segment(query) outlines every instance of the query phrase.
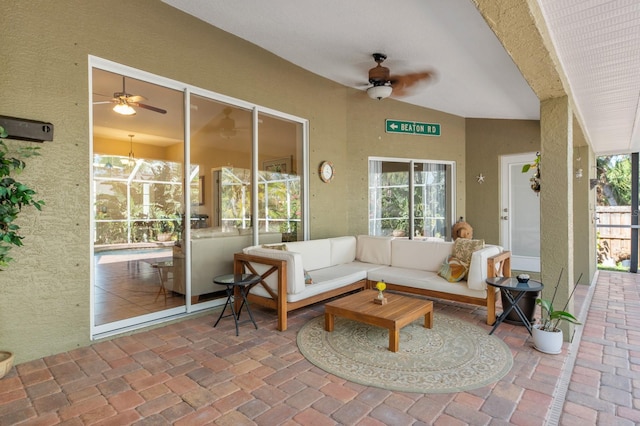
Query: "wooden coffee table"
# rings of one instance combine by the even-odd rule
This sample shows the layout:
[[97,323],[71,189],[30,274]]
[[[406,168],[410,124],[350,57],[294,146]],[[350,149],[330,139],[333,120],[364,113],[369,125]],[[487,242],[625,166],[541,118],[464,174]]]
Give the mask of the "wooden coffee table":
[[399,349],[399,335],[400,329],[424,315],[424,328],[431,328],[433,323],[433,302],[386,292],[385,296],[389,302],[384,305],[380,305],[373,302],[379,292],[375,290],[365,290],[330,302],[325,305],[325,329],[328,333],[334,330],[334,317],[338,316],[371,325],[382,327],[389,330],[389,350],[396,353]]

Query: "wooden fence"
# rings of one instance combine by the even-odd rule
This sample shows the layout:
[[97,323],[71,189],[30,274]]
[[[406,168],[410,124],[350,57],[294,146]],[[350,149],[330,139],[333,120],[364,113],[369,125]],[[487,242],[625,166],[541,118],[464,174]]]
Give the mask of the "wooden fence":
[[[631,248],[631,231],[630,227],[631,223],[631,206],[597,206],[596,211],[598,219],[597,223],[598,241],[598,258],[599,262],[608,257],[612,258],[617,262],[630,258]],[[626,227],[606,227],[606,225],[626,225]]]

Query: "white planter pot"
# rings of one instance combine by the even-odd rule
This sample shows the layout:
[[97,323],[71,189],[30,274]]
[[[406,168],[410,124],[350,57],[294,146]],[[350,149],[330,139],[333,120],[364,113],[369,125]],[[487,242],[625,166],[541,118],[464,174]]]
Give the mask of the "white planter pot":
[[0,351],[0,378],[1,378],[9,372],[12,367],[14,358],[14,356],[11,352],[5,351]]
[[562,352],[563,336],[562,329],[556,332],[544,331],[539,329],[540,324],[535,324],[532,328],[532,333],[535,349],[548,354],[558,354]]

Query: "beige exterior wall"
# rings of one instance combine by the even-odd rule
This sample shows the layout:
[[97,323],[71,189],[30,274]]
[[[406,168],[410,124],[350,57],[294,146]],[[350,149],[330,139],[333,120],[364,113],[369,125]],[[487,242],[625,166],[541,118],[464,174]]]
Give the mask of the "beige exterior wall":
[[[4,59],[0,74],[4,101],[0,107],[0,114],[52,122],[55,127],[54,141],[42,145],[41,156],[30,160],[22,178],[35,187],[47,205],[42,213],[26,210],[21,219],[25,237],[24,246],[13,250],[14,263],[0,275],[0,346],[12,349],[20,362],[90,344],[90,213],[89,182],[90,149],[88,57],[92,55],[308,119],[310,123],[310,237],[314,238],[366,232],[367,155],[438,159],[456,161],[458,173],[458,214],[464,213],[464,120],[458,117],[390,101],[374,102],[361,93],[316,76],[242,40],[214,28],[160,2],[150,1],[131,2],[31,1],[14,3],[3,9],[2,48]],[[384,118],[440,122],[444,135],[440,138],[384,135]],[[322,160],[333,161],[337,171],[334,181],[326,185],[317,177],[317,168]],[[12,146],[26,142],[7,141]],[[136,152],[141,154],[144,148],[136,146]]]
[[582,177],[574,179],[573,217],[574,221],[574,279],[580,284],[589,284],[597,268],[595,252],[596,242],[596,233],[594,220],[596,201],[595,189],[591,189],[589,180],[596,177],[596,160],[593,152],[587,144],[581,130],[574,117],[573,136],[574,148],[573,153],[574,175],[578,167],[582,168]]
[[[90,134],[89,115],[88,56],[92,55],[306,118],[311,122],[310,136],[311,142],[310,165],[332,156],[339,169],[346,169],[346,131],[347,89],[296,67],[265,51],[156,1],[127,2],[32,1],[14,3],[5,9],[2,30],[4,63],[1,69],[2,92],[5,100],[0,107],[0,114],[53,122],[55,129],[54,142],[42,144],[42,155],[30,161],[22,178],[34,186],[47,205],[41,214],[27,210],[22,218],[26,246],[12,251],[15,261],[0,277],[0,345],[15,352],[19,362],[85,345],[90,342],[90,271],[92,258],[90,250],[89,149]],[[332,204],[332,218],[347,216],[346,190],[341,184],[328,186],[313,177],[310,181],[311,207]],[[323,222],[337,222],[328,218],[316,217],[311,226],[312,238],[323,233]],[[345,234],[348,230],[345,219],[342,226],[332,229],[333,234]],[[9,141],[11,145],[25,143]]]
[[[348,214],[350,232],[354,234],[368,234],[368,157],[386,157],[428,160],[439,160],[454,161],[456,168],[456,216],[464,215],[466,203],[465,195],[465,123],[463,118],[437,111],[421,108],[391,100],[373,101],[364,93],[355,91],[351,95],[348,114],[347,145],[347,165],[344,169],[345,179],[349,182],[347,195],[350,200]],[[386,134],[385,129],[385,119],[393,119],[441,124],[441,137],[399,134]]]
[[[92,257],[90,249],[90,136],[88,55],[92,55],[308,119],[309,126],[310,237],[315,238],[367,232],[367,160],[369,156],[455,161],[456,167],[456,216],[463,216],[474,226],[475,236],[491,243],[498,243],[498,164],[500,155],[540,150],[540,127],[538,121],[519,121],[467,119],[391,100],[372,101],[361,91],[350,89],[307,72],[247,42],[216,29],[159,1],[138,1],[112,0],[108,2],[76,0],[34,1],[3,2],[1,89],[4,101],[0,106],[0,114],[52,122],[55,127],[55,141],[42,144],[42,156],[30,160],[21,178],[33,186],[47,203],[43,213],[26,210],[21,218],[26,245],[11,252],[16,261],[0,274],[0,348],[16,352],[17,363],[90,344],[90,276]],[[390,135],[383,130],[385,118],[441,123],[442,137]],[[546,77],[547,69],[531,71],[541,60],[528,61],[521,68],[540,98],[557,92],[557,79]],[[506,19],[489,19],[500,38],[514,39],[524,32],[523,27],[502,26]],[[319,164],[325,160],[335,163],[336,177],[327,185],[317,177]],[[492,1],[477,1],[483,14],[509,17],[491,6]],[[504,43],[516,62],[521,61],[510,43]],[[481,173],[487,177],[484,185],[478,185],[474,177]],[[547,80],[555,82],[550,89],[540,83]],[[9,145],[25,144],[9,140]]]
[[[466,170],[467,206],[465,220],[474,228],[474,238],[484,239],[487,244],[500,244],[500,156],[530,152],[534,153],[540,150],[540,126],[539,121],[526,120],[506,120],[466,119],[466,150],[467,166]],[[481,174],[485,177],[483,185],[478,183],[476,177]]]

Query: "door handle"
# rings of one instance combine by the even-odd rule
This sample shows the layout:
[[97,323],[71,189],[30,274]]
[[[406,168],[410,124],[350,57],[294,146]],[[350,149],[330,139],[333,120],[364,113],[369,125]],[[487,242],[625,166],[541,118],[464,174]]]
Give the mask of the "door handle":
[[500,219],[503,220],[508,220],[508,216],[501,216]]

